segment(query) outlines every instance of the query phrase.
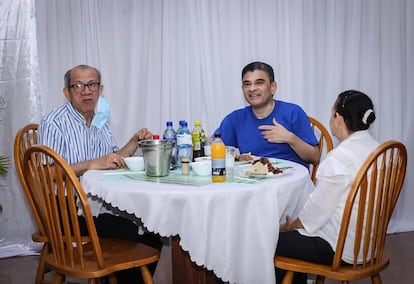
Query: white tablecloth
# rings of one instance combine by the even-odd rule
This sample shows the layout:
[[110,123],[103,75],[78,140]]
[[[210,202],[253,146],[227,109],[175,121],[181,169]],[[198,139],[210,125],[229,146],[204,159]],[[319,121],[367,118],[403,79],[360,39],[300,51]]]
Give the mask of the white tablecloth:
[[[115,171],[88,171],[81,177],[81,182],[91,201],[92,210],[95,216],[102,212],[102,199],[120,210],[134,214],[141,219],[147,229],[166,237],[180,235],[182,248],[189,253],[193,261],[211,270],[225,282],[235,283],[258,284],[275,283],[273,259],[278,237],[280,220],[284,222],[285,214],[296,216],[313,187],[307,169],[300,165],[288,162],[293,168],[285,175],[246,183],[246,179],[238,182],[212,183],[205,185],[189,185],[165,183],[153,181],[145,181]],[[179,173],[171,172],[169,176],[180,175]],[[194,179],[190,174],[189,180]]]

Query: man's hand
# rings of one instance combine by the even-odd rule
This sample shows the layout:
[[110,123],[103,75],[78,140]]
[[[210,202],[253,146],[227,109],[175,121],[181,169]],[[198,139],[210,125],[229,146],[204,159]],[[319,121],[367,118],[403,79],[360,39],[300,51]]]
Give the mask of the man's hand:
[[121,156],[116,153],[110,153],[95,160],[91,161],[91,169],[103,170],[104,169],[114,169],[125,168],[126,166],[125,162],[122,156]]
[[147,139],[151,139],[152,138],[152,134],[147,128],[143,128],[134,134],[133,139],[135,139],[136,142]]
[[270,142],[275,143],[288,143],[291,139],[292,135],[293,134],[289,131],[283,126],[277,122],[275,118],[273,118],[273,125],[263,125],[259,126],[259,130],[261,130],[263,138]]
[[262,125],[257,128],[262,131],[263,138],[272,143],[287,143],[296,153],[302,160],[308,163],[312,164],[316,164],[320,159],[320,153],[318,145],[311,145],[304,141],[293,133],[289,131],[283,126],[280,124],[273,118],[273,125]]
[[101,170],[116,169],[125,168],[126,166],[125,162],[122,156],[117,153],[111,153],[97,159],[84,161],[79,163],[73,164],[71,164],[71,166],[77,176],[81,176],[82,175],[88,170]]

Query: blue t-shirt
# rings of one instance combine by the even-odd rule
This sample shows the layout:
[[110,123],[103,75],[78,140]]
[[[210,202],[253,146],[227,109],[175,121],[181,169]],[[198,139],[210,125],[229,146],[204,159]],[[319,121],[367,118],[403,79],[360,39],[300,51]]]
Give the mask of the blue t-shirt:
[[234,146],[240,149],[240,153],[246,153],[250,152],[256,156],[278,158],[293,161],[301,164],[308,168],[309,164],[303,161],[287,143],[271,143],[264,139],[261,132],[258,128],[261,125],[273,125],[273,117],[280,124],[284,126],[287,130],[292,132],[305,142],[311,145],[317,145],[318,141],[312,129],[307,115],[300,106],[295,104],[277,100],[275,100],[275,106],[272,112],[266,118],[258,119],[254,114],[251,106],[236,110],[226,116],[222,121],[215,133],[221,133],[222,139],[226,145]]

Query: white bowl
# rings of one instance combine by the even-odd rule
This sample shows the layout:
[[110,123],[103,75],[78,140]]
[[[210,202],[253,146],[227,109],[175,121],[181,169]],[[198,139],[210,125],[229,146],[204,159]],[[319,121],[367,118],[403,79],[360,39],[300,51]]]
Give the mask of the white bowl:
[[194,162],[205,161],[209,161],[211,160],[211,156],[205,156],[203,157],[198,157],[194,159],[196,161]]
[[198,161],[190,163],[190,165],[195,174],[201,176],[207,176],[211,175],[212,168],[211,164],[211,160],[201,160],[203,161]]
[[128,167],[131,171],[143,171],[145,167],[144,164],[144,160],[142,156],[134,156],[132,157],[128,157],[124,158],[124,160]]

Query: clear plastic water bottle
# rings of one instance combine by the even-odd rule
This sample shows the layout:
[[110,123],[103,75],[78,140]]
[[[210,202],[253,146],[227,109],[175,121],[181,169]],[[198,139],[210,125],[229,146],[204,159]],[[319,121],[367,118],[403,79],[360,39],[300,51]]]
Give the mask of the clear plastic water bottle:
[[190,130],[188,129],[188,125],[186,121],[184,121],[181,126],[181,127],[177,133],[177,163],[178,167],[181,167],[181,160],[184,156],[190,160],[188,161],[192,161],[193,149],[192,142],[192,138]]
[[177,168],[177,139],[176,132],[173,127],[173,122],[171,121],[167,121],[166,124],[166,128],[163,133],[163,139],[171,141],[174,143],[173,145],[171,157],[170,169],[174,170],[175,169]]
[[182,128],[183,124],[185,121],[186,120],[180,120],[179,123],[179,125],[176,131],[177,134]]

